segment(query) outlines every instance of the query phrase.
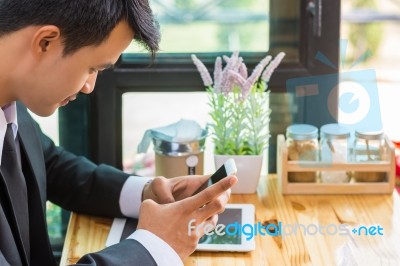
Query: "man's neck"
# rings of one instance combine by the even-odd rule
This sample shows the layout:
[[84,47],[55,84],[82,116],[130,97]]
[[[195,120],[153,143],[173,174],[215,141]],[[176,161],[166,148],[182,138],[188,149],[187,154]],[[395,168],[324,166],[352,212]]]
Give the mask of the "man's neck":
[[19,49],[17,40],[18,36],[12,34],[0,37],[0,74],[0,107],[3,107],[7,105],[16,100],[14,95],[14,91],[13,80],[15,76],[15,71],[19,60],[21,55],[18,55]]

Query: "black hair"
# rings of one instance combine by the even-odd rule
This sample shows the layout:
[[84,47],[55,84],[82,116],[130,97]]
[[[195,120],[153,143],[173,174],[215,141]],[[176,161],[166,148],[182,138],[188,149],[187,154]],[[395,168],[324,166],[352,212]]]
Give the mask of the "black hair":
[[135,34],[134,39],[142,44],[154,57],[159,48],[160,35],[158,25],[154,18],[152,11],[147,0],[0,0],[0,37],[14,32],[29,26],[54,25],[60,28],[61,34],[65,45],[64,52],[65,56],[71,54],[85,46],[98,45],[105,41],[117,24],[122,20],[126,20]]

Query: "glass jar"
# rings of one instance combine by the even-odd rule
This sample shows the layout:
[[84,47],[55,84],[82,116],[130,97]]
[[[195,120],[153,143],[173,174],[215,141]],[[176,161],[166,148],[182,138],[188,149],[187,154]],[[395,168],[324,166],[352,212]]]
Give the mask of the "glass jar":
[[[303,161],[318,161],[318,152],[319,148],[318,137],[318,129],[312,125],[300,124],[296,124],[288,127],[286,131],[288,154],[288,160]],[[288,178],[289,182],[316,182],[316,178],[317,176],[315,171],[308,172],[288,172]]]
[[[336,124],[328,124],[321,127],[320,132],[320,154],[321,162],[328,164],[337,163],[345,163],[350,160],[349,149],[350,130],[340,125]],[[346,171],[321,171],[320,176],[321,182],[326,183],[344,183],[349,182],[351,177],[351,173]]]
[[[355,134],[355,138],[353,148],[353,158],[354,162],[372,162],[383,161],[387,160],[387,151],[384,138],[384,133],[381,131],[374,131],[376,132],[356,130]],[[358,171],[354,172],[354,181],[361,182],[381,182],[385,180],[386,176],[385,172],[367,172]]]

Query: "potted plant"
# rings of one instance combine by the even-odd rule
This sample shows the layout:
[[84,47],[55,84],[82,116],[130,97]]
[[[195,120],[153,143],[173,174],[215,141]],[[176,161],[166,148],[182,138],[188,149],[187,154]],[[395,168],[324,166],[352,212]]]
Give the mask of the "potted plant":
[[[273,72],[281,62],[285,54],[280,52],[272,61],[272,56],[266,56],[254,69],[252,73],[248,76],[247,67],[237,51],[230,56],[216,57],[213,80],[205,65],[193,54],[192,59],[200,74],[209,97],[209,104],[211,108],[210,114],[212,121],[210,125],[215,147],[215,155],[216,169],[220,166],[229,158],[234,158],[238,169],[238,182],[232,190],[233,193],[255,193],[260,175],[264,151],[268,148],[269,136],[269,125],[270,117],[268,82]],[[223,61],[226,62],[223,68]]]

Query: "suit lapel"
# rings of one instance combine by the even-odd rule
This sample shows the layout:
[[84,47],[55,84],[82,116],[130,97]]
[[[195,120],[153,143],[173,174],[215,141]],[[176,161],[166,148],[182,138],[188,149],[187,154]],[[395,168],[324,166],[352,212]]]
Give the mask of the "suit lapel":
[[[27,164],[23,168],[29,166],[31,172],[31,176],[36,180],[39,191],[41,201],[43,204],[43,208],[45,208],[46,196],[46,176],[45,163],[43,157],[43,152],[41,147],[40,138],[37,134],[37,131],[32,120],[26,110],[25,110],[17,103],[18,117],[18,130],[21,153],[21,155],[23,150],[27,157]],[[43,209],[43,210],[45,214],[45,209]]]
[[44,156],[39,134],[32,119],[27,112],[25,108],[21,104],[17,104],[18,120],[18,131],[21,154],[21,159],[23,171],[27,181],[29,204],[29,213],[31,221],[30,225],[31,241],[30,245],[31,249],[31,265],[55,265],[55,263],[50,244],[47,232],[46,219],[45,215],[46,211],[45,203],[47,199],[46,186],[46,174]]
[[[47,237],[46,225],[45,225],[46,177],[43,155],[39,139],[33,123],[26,111],[26,110],[17,107],[19,115],[18,119],[19,129],[18,127],[19,144],[21,157],[27,158],[22,166],[22,169],[25,175],[25,179],[27,184],[28,194],[29,215],[31,220],[30,225],[30,229],[34,228],[34,230],[28,230],[35,233],[38,231],[46,237]],[[21,258],[24,265],[28,265],[30,260],[28,256],[30,250],[25,250],[16,217],[16,210],[13,204],[12,196],[6,179],[0,170],[0,180],[3,196],[2,204],[7,210],[7,218],[10,228],[13,233],[15,243],[18,247]],[[33,224],[39,225],[38,224],[42,225],[41,229],[33,227]],[[41,220],[40,222],[32,220],[32,218]],[[41,240],[42,248],[45,243]],[[31,235],[31,241],[35,238]],[[31,216],[33,212],[35,215]],[[43,249],[47,251],[49,249]],[[37,245],[37,243],[32,244]]]
[[55,265],[54,256],[53,258],[50,242],[48,237],[45,213],[40,197],[38,184],[32,174],[32,169],[29,165],[27,154],[25,149],[21,149],[21,160],[26,178],[28,189],[30,225],[30,238],[31,256],[30,261],[32,265]]
[[[5,215],[8,211],[7,204],[7,200],[3,192],[0,196],[0,251],[10,265],[22,265],[21,257],[17,245],[18,245],[14,239],[10,223],[7,218],[10,215]],[[3,211],[3,206],[7,208]],[[0,261],[0,265],[4,265]]]
[[12,229],[13,235],[15,239],[15,243],[18,247],[21,258],[25,265],[29,265],[29,259],[27,254],[29,254],[24,245],[21,234],[21,228],[17,221],[16,210],[13,203],[11,192],[9,188],[9,184],[7,184],[7,181],[0,169],[0,179],[2,190],[0,193],[4,193],[2,201],[3,206],[7,207],[7,218],[10,228]]

